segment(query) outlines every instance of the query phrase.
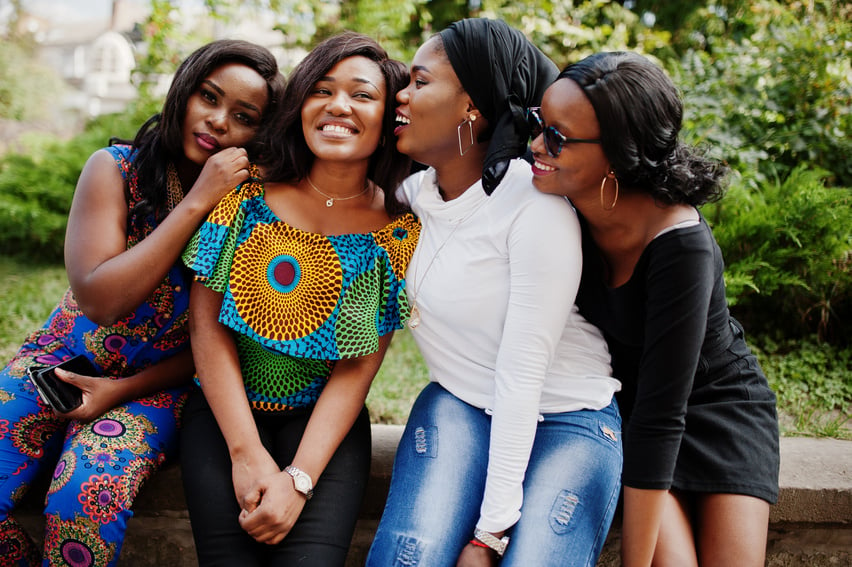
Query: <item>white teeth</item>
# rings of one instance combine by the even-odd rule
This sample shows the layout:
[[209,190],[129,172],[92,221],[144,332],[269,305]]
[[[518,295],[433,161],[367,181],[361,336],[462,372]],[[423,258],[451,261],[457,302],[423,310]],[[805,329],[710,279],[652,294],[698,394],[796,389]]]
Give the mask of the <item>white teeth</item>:
[[338,125],[333,125],[330,124],[322,126],[322,132],[327,132],[345,134],[351,134],[352,130],[346,127]]
[[410,124],[410,119],[407,117],[401,115],[397,115],[396,118],[396,122],[400,124],[406,124],[404,125]]
[[557,169],[556,168],[543,163],[537,160],[535,162],[535,167],[543,171],[554,171]]

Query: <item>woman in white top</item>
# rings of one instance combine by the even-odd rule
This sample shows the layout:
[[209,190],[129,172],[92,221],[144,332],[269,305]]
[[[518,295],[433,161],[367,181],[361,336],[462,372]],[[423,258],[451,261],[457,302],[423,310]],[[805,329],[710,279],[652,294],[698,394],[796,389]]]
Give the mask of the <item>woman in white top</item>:
[[427,566],[494,565],[502,555],[502,565],[595,565],[617,503],[622,463],[620,417],[613,396],[621,384],[611,377],[610,358],[600,331],[580,316],[574,303],[581,273],[580,230],[576,215],[566,199],[538,193],[531,183],[530,165],[521,159],[529,135],[523,109],[535,105],[557,73],[556,67],[519,32],[497,20],[473,19],[458,21],[422,45],[413,59],[410,85],[398,94],[398,149],[429,168],[410,176],[398,191],[422,221],[422,235],[406,276],[412,331],[429,367],[431,381],[416,400],[398,449],[388,501],[367,562],[372,567],[398,564]]

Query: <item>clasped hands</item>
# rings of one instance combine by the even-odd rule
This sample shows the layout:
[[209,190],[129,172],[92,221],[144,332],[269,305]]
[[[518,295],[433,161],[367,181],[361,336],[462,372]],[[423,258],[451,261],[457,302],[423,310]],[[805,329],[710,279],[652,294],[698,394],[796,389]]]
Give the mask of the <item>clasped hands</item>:
[[242,509],[239,516],[239,525],[258,542],[273,545],[283,540],[292,528],[299,516],[306,502],[305,496],[295,490],[291,476],[278,468],[277,464],[267,453],[264,458],[233,463],[233,477],[236,498]]

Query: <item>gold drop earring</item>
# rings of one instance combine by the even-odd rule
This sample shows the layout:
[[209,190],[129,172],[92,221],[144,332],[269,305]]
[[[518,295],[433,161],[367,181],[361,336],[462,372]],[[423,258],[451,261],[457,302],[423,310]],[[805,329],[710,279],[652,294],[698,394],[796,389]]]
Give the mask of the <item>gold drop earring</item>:
[[[613,170],[609,169],[607,173],[603,178],[600,187],[600,201],[602,209],[609,212],[615,208],[619,194],[619,182]],[[609,206],[605,206],[604,195],[606,184],[608,180],[613,180],[615,185],[615,194]]]

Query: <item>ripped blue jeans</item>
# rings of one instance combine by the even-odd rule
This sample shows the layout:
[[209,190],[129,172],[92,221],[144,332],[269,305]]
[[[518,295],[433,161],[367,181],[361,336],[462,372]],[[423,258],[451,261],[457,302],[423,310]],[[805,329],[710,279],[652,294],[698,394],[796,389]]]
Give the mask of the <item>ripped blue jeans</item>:
[[[472,538],[484,490],[491,421],[487,412],[462,402],[436,383],[429,383],[414,404],[397,451],[388,499],[367,560],[367,567],[453,567],[462,549]],[[520,519],[507,533],[511,539],[500,567],[590,567],[595,565],[613,518],[619,493],[622,467],[621,420],[615,400],[600,411],[587,410],[545,415],[538,427],[523,486],[524,496]]]

